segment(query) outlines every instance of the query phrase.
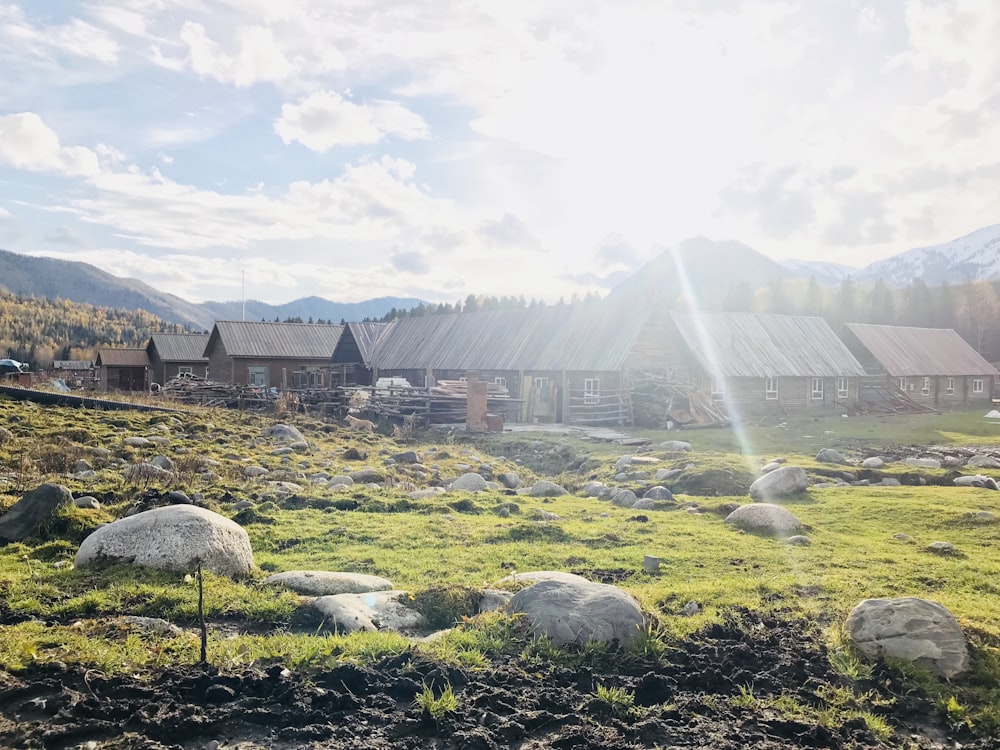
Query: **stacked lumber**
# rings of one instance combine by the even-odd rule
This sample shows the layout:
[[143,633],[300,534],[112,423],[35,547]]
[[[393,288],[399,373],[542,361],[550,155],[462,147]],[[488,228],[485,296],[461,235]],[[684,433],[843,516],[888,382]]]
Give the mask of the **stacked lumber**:
[[906,393],[893,386],[868,384],[863,386],[862,401],[864,409],[871,412],[890,413],[937,413],[936,409],[915,400]]
[[175,377],[162,386],[161,393],[171,399],[208,406],[219,406],[243,408],[263,407],[274,400],[268,390],[259,387],[221,383],[191,374],[183,374]]
[[633,406],[636,425],[663,429],[670,422],[686,427],[704,427],[729,425],[730,420],[720,404],[712,400],[710,396],[692,384],[671,378],[665,374],[654,372],[639,372],[632,375],[633,389]]
[[[467,397],[468,383],[466,380],[438,380],[435,386],[431,387],[429,391],[432,395],[455,396]],[[488,398],[506,398],[510,396],[506,387],[497,383],[490,381],[486,381]]]

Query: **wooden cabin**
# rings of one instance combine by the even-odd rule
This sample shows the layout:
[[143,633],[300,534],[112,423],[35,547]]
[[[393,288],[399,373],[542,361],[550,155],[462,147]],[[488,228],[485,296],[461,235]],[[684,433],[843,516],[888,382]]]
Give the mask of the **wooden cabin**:
[[210,334],[185,334],[155,333],[151,337],[146,349],[150,364],[152,379],[162,385],[178,375],[187,374],[208,377],[208,358],[203,354]]
[[150,364],[146,350],[139,348],[100,348],[95,363],[95,368],[98,372],[99,390],[104,391],[146,391],[149,386],[149,378]]
[[218,321],[209,335],[204,354],[208,362],[209,378],[219,382],[268,388],[291,389],[324,388],[330,385],[331,357],[337,346],[344,327],[335,325],[291,323],[235,321]]
[[347,323],[332,356],[332,376],[334,385],[370,385],[374,383],[373,377],[374,357],[377,342],[384,333],[396,323],[394,321],[389,323],[373,322]]
[[868,373],[879,380],[881,387],[898,389],[911,399],[927,406],[938,407],[956,406],[979,402],[991,402],[998,371],[954,330],[867,324],[847,324],[843,340],[862,363]]

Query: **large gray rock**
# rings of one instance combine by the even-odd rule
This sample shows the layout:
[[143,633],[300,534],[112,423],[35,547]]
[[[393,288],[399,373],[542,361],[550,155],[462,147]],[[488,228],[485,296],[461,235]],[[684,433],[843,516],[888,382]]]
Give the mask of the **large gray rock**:
[[983,475],[968,475],[964,476],[956,477],[953,481],[955,485],[981,488],[985,488],[993,490],[1000,490],[1000,486],[993,478]]
[[22,540],[35,532],[39,525],[53,514],[59,506],[73,502],[72,494],[67,487],[57,484],[45,483],[22,497],[19,501],[0,517],[0,541],[10,542]]
[[146,437],[132,436],[124,439],[123,442],[124,446],[139,448],[147,447],[150,445],[150,441]]
[[263,435],[284,442],[304,442],[305,438],[301,432],[293,426],[279,423],[268,427],[263,430]]
[[786,466],[770,472],[756,479],[749,488],[749,495],[756,501],[768,501],[795,496],[805,492],[808,487],[808,478],[804,469],[792,466]]
[[501,579],[498,583],[531,582],[535,582],[552,580],[557,581],[575,583],[581,582],[590,583],[588,579],[578,575],[561,571],[544,570],[511,574]]
[[9,440],[13,439],[13,433],[8,429],[0,426],[0,445],[2,445]]
[[522,481],[518,474],[511,472],[506,472],[499,475],[498,479],[503,486],[509,489],[516,489],[522,485]]
[[672,493],[668,488],[661,486],[653,486],[642,495],[643,499],[660,500],[674,502],[674,497]]
[[556,644],[618,641],[622,645],[628,644],[639,635],[646,622],[637,601],[617,587],[581,580],[580,581],[544,580],[516,593],[508,605],[510,612],[523,613],[533,635],[546,636]]
[[1000,468],[1000,460],[990,455],[975,455],[966,462],[966,466],[977,468],[982,468],[995,469]]
[[865,469],[882,469],[886,462],[880,457],[870,457],[863,460],[861,466]]
[[819,451],[815,459],[817,462],[838,464],[845,465],[848,463],[844,456],[837,450],[830,448],[825,448]]
[[567,490],[560,485],[547,480],[540,480],[533,485],[528,494],[533,497],[556,497],[568,494]]
[[407,596],[406,591],[392,590],[356,594],[349,593],[318,597],[312,604],[336,630],[343,632],[386,630],[407,630],[418,629],[427,625],[423,615],[401,603],[400,598]]
[[664,441],[658,445],[658,448],[662,450],[677,452],[688,452],[692,450],[692,446],[689,442],[676,440]]
[[928,458],[906,457],[903,462],[905,464],[917,468],[925,468],[940,469],[942,465],[940,460],[932,458]]
[[802,524],[791,512],[781,506],[765,503],[754,503],[739,507],[726,517],[725,523],[732,525],[749,532],[774,536],[788,536],[797,534],[801,530]]
[[638,498],[634,492],[630,490],[622,490],[614,495],[611,499],[612,504],[625,508],[630,508],[634,506],[638,499]]
[[139,483],[144,482],[169,482],[173,480],[174,474],[170,471],[148,462],[143,462],[127,466],[123,471],[123,476],[128,480]]
[[487,485],[486,481],[480,474],[474,473],[466,473],[454,480],[450,486],[450,490],[477,491],[481,491],[487,489]]
[[102,562],[128,563],[188,573],[200,561],[206,570],[234,577],[246,577],[254,568],[251,544],[246,531],[233,521],[206,509],[191,505],[174,505],[142,512],[100,527],[84,539],[76,556],[75,565],[79,568]]
[[392,589],[392,582],[381,577],[360,573],[302,570],[277,573],[267,577],[263,583],[281,586],[301,594],[317,596],[334,595],[348,593],[358,594]]
[[896,599],[870,599],[863,601],[852,610],[846,622],[846,629],[854,644],[866,655],[873,658],[888,657],[905,660],[949,679],[968,669],[968,656],[965,637],[957,621],[946,608],[934,601],[909,597]]

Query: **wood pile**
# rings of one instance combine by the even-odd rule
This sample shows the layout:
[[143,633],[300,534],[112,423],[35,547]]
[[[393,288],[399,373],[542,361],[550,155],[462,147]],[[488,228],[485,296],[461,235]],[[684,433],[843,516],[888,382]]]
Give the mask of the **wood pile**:
[[909,395],[895,387],[884,385],[871,385],[865,384],[862,391],[862,409],[869,412],[890,413],[937,413],[936,409],[913,399]]
[[[468,385],[467,380],[438,380],[435,386],[431,387],[429,391],[431,395],[454,396],[467,397]],[[510,396],[506,387],[497,383],[490,381],[486,381],[488,398],[505,398]]]
[[633,373],[633,406],[636,425],[661,429],[667,427],[668,421],[688,428],[730,425],[730,420],[722,405],[713,401],[710,396],[691,384],[671,379],[664,374],[651,372]]
[[168,398],[188,403],[194,403],[206,406],[221,406],[235,408],[264,408],[275,399],[267,389],[256,386],[235,385],[213,381],[191,374],[182,374],[173,378],[163,385],[160,392]]

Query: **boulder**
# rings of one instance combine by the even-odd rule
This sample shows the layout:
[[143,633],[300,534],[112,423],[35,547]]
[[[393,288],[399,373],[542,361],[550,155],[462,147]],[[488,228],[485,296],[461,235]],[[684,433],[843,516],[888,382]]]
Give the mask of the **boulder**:
[[344,632],[387,630],[404,630],[417,629],[427,625],[423,615],[401,603],[400,599],[407,596],[406,591],[390,590],[355,594],[348,593],[318,597],[312,604],[337,631]]
[[993,478],[983,475],[969,475],[957,477],[952,482],[959,486],[975,487],[980,488],[985,488],[993,490],[1000,490],[1000,486]]
[[770,473],[782,467],[782,464],[777,462],[772,461],[772,462],[765,464],[761,469],[761,474],[765,474]]
[[642,496],[643,499],[654,500],[674,501],[674,497],[672,493],[668,488],[661,486],[654,486],[645,492]]
[[768,473],[758,478],[750,485],[749,494],[756,501],[768,501],[795,496],[805,492],[808,487],[808,478],[804,469],[792,466],[785,466]]
[[251,478],[265,475],[269,473],[268,469],[264,467],[256,465],[244,466],[241,473],[246,477]]
[[896,487],[901,486],[901,482],[897,479],[892,477],[884,477],[879,484],[882,486],[892,486]]
[[71,503],[73,499],[70,490],[62,485],[45,483],[25,495],[5,513],[0,518],[0,541],[9,542],[20,541],[35,532],[39,525],[53,514],[59,506]]
[[415,451],[409,450],[390,456],[397,464],[415,464],[419,462],[419,456]]
[[262,434],[266,437],[272,438],[284,442],[304,442],[305,438],[301,432],[293,426],[279,423],[268,427],[263,430]]
[[689,442],[676,440],[671,440],[660,443],[657,447],[662,450],[676,452],[688,452],[692,450],[692,446]]
[[588,579],[578,575],[561,571],[544,570],[519,573],[515,573],[502,578],[498,583],[512,583],[535,582],[552,580],[566,582],[583,582],[590,583]]
[[175,505],[154,509],[123,518],[98,528],[82,541],[74,563],[79,568],[102,562],[128,563],[181,572],[187,572],[196,567],[199,560],[207,570],[232,577],[246,577],[254,568],[252,549],[246,531],[233,521],[206,509],[191,505]]
[[355,482],[350,476],[338,475],[337,476],[331,477],[327,483],[328,488],[345,487],[353,486]]
[[392,589],[392,583],[384,578],[367,574],[308,570],[298,570],[278,573],[269,576],[264,580],[265,584],[277,585],[305,595],[320,596],[350,593],[359,594]]
[[355,461],[365,461],[368,457],[368,452],[356,447],[350,447],[345,450],[342,457],[346,460]]
[[126,446],[136,448],[142,448],[150,446],[150,441],[145,437],[131,436],[133,437],[128,437],[123,440],[123,444]]
[[816,462],[846,465],[848,462],[844,456],[837,450],[830,448],[825,448],[820,450],[815,458]]
[[511,472],[508,472],[499,474],[498,478],[500,482],[505,488],[512,489],[516,489],[521,486],[522,481],[518,474]]
[[539,582],[516,593],[508,604],[509,611],[523,614],[534,636],[547,636],[556,646],[570,643],[583,644],[593,641],[604,642],[615,641],[624,646],[639,636],[646,622],[637,601],[620,589],[612,585],[593,583],[585,580],[573,581],[549,579]]
[[732,525],[749,532],[773,536],[792,536],[801,530],[802,524],[791,512],[781,506],[765,503],[754,503],[739,507],[726,517],[725,523]]
[[903,462],[905,464],[917,468],[927,468],[940,469],[942,466],[941,462],[937,459],[931,458],[926,458],[906,457]]
[[886,462],[880,457],[870,457],[865,459],[861,464],[862,468],[875,470],[883,468]]
[[966,462],[966,466],[977,468],[981,468],[996,469],[1000,468],[1000,460],[990,455],[975,455]]
[[162,469],[171,472],[174,470],[174,462],[167,456],[160,454],[150,459],[149,463]]
[[86,509],[100,509],[100,504],[96,497],[87,495],[75,498],[73,502],[76,507]]
[[362,483],[381,482],[383,478],[382,474],[379,470],[372,467],[365,467],[357,471],[352,472],[348,475],[354,483]]
[[888,657],[905,660],[949,679],[965,671],[968,666],[968,654],[964,635],[957,621],[946,608],[934,601],[908,597],[895,599],[870,599],[863,601],[853,609],[846,621],[846,630],[856,647],[869,657],[876,658]]
[[567,490],[560,485],[550,481],[544,480],[540,480],[534,484],[530,490],[529,495],[533,497],[558,497],[568,494]]
[[13,439],[13,433],[8,429],[0,426],[0,445],[2,445],[9,440]]
[[944,541],[935,541],[928,545],[927,549],[935,554],[944,555],[954,555],[958,552],[952,543]]
[[655,473],[655,481],[671,481],[677,478],[683,473],[684,469],[658,469]]
[[173,480],[174,476],[172,472],[148,462],[143,462],[127,466],[123,471],[123,476],[128,480],[138,482],[147,482],[151,481],[160,482],[168,482]]
[[635,493],[630,490],[622,490],[613,496],[611,499],[612,504],[625,508],[630,508],[634,506],[638,499]]
[[466,473],[453,481],[450,486],[450,490],[473,491],[481,491],[487,489],[486,481],[480,474],[474,473]]
[[632,456],[623,456],[618,458],[614,466],[616,473],[622,472],[625,468],[631,465],[632,461]]

